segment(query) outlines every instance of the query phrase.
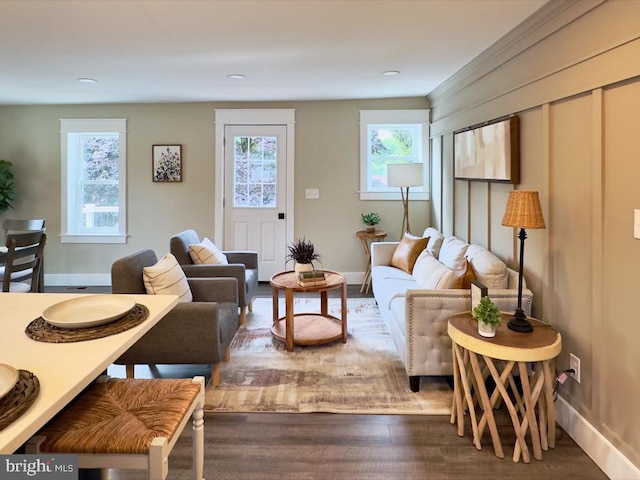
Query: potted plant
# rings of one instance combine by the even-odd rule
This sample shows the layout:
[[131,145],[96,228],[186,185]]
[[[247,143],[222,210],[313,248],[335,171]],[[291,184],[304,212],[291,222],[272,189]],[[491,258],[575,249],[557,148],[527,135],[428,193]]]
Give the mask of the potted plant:
[[0,160],[0,213],[2,213],[10,208],[14,208],[12,202],[14,201],[17,195],[13,181],[13,175],[11,171],[12,163],[4,160]]
[[296,273],[303,271],[310,271],[314,269],[313,265],[313,261],[321,259],[321,255],[317,252],[315,250],[314,244],[309,240],[303,238],[289,244],[288,249],[289,253],[285,256],[287,261],[292,260],[295,262],[294,269]]
[[367,232],[374,232],[376,227],[375,226],[380,223],[381,219],[380,215],[375,212],[370,212],[372,213],[361,214],[361,219],[364,224],[367,225]]
[[492,302],[488,296],[483,296],[477,306],[472,311],[472,317],[478,320],[478,332],[481,336],[488,337],[494,337],[495,335],[496,328],[500,323],[502,319],[502,314],[497,306]]

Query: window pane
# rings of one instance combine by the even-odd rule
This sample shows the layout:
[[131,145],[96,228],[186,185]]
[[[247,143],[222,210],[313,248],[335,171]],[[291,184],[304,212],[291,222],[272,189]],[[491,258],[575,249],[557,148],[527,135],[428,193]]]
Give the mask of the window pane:
[[413,138],[415,127],[410,128],[404,127],[395,127],[389,126],[379,128],[372,125],[370,132],[371,155],[375,156],[396,157],[408,157],[414,155],[413,144]]
[[261,208],[276,208],[276,188],[277,170],[276,166],[277,148],[277,137],[266,136],[262,137],[256,137],[236,136],[234,140],[234,207]]
[[113,136],[95,137],[84,137],[82,144],[83,152],[83,178],[86,180],[118,180],[119,148],[118,136]]

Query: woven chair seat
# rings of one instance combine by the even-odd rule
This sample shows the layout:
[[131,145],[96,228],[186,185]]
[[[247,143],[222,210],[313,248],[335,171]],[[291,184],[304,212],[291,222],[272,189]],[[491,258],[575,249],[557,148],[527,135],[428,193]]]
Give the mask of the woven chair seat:
[[149,470],[149,479],[165,479],[168,471],[167,460],[170,451],[180,435],[190,415],[193,415],[194,435],[194,479],[202,480],[203,458],[203,426],[204,378],[196,377],[192,379],[111,379],[96,382],[84,392],[57,417],[40,431],[27,445],[27,453],[58,453],[79,454],[79,468],[145,468]]

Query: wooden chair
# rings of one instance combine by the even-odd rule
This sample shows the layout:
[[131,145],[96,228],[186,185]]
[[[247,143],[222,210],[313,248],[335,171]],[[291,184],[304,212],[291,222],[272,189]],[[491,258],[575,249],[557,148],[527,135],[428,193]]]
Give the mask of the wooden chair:
[[[11,233],[24,233],[40,231],[45,231],[45,219],[4,219],[2,225],[4,232],[5,241],[8,234]],[[37,291],[41,293],[44,291],[44,275],[43,258],[41,258],[41,264]],[[0,277],[2,277],[4,273],[4,267],[0,265]],[[14,278],[14,280],[20,281],[20,278]]]
[[[6,242],[7,252],[4,257],[4,271],[2,279],[2,292],[39,292],[41,275],[42,258],[46,241],[46,234],[42,231],[38,231],[27,233],[8,233]],[[29,283],[24,282],[29,279]]]
[[191,416],[193,425],[193,472],[195,480],[203,480],[204,456],[204,416],[205,388],[204,377],[199,376],[192,379],[111,379],[105,375],[79,396],[67,409],[27,442],[24,449],[27,454],[53,453],[78,455],[78,468],[93,469],[103,469],[103,479],[109,468],[147,470],[149,480],[164,480],[168,473],[168,457]]

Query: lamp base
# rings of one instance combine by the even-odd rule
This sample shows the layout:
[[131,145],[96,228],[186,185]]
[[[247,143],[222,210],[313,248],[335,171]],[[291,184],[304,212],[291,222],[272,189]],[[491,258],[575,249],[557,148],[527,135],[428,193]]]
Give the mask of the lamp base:
[[529,333],[533,331],[533,327],[531,323],[526,319],[526,316],[522,310],[523,309],[518,308],[514,314],[514,315],[509,321],[507,325],[510,330],[515,331],[521,333]]

